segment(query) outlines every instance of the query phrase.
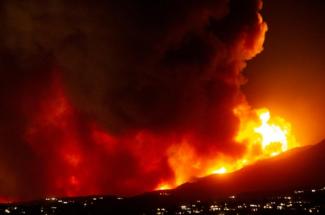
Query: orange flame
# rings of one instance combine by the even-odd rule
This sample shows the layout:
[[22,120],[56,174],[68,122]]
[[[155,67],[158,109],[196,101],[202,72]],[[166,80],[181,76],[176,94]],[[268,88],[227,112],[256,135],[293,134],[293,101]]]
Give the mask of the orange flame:
[[240,105],[233,110],[234,114],[240,121],[238,132],[234,139],[240,145],[245,145],[245,151],[240,158],[235,159],[225,155],[220,154],[213,158],[206,159],[200,158],[196,153],[187,140],[185,140],[179,144],[174,144],[169,150],[169,164],[173,169],[175,176],[175,180],[171,182],[163,182],[156,187],[156,190],[161,190],[173,188],[190,180],[195,177],[201,177],[212,174],[223,174],[233,172],[253,163],[259,160],[276,156],[286,151],[298,146],[291,129],[291,124],[280,117],[276,116],[272,116],[269,110],[265,108],[257,109],[256,110],[252,109],[246,103],[241,105]]
[[161,184],[159,184],[155,190],[167,190],[172,188],[171,185],[163,183]]
[[234,113],[240,120],[240,126],[239,131],[235,139],[238,142],[247,145],[247,151],[245,155],[246,160],[253,161],[270,157],[278,155],[288,150],[298,146],[298,145],[292,132],[291,124],[280,117],[276,116],[273,117],[268,109],[264,108],[259,109],[255,110],[251,110],[248,105],[242,105],[235,108]]

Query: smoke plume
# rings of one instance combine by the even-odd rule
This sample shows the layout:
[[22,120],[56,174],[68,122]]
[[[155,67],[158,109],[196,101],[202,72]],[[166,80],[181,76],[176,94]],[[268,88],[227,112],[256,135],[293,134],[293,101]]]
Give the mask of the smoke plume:
[[260,0],[183,0],[133,1],[129,0],[91,1],[36,0],[28,1],[11,0],[1,1],[0,68],[1,72],[0,87],[0,195],[9,199],[31,199],[54,195],[121,194],[129,195],[151,190],[164,181],[177,184],[202,175],[202,171],[217,157],[224,155],[238,158],[245,149],[233,140],[240,122],[233,113],[234,107],[246,101],[239,87],[246,81],[241,72],[249,60],[262,50],[266,25],[259,14],[262,4]]

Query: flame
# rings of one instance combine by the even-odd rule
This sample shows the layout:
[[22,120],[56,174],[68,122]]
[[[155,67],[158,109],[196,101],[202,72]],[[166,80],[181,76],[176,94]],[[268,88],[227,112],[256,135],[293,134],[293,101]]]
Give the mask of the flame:
[[[255,132],[261,135],[262,140],[261,142],[263,151],[267,153],[265,154],[275,155],[279,154],[279,153],[287,150],[288,149],[288,145],[287,136],[288,131],[286,128],[282,128],[278,125],[274,124],[269,124],[268,122],[270,119],[270,111],[266,111],[259,114],[259,117],[262,123],[263,124],[259,127],[254,129]],[[276,144],[280,144],[278,149],[271,146]]]
[[220,168],[212,172],[215,174],[223,174],[227,173],[227,168],[223,167]]
[[170,189],[182,184],[196,177],[201,177],[213,174],[217,174],[222,175],[236,171],[259,160],[271,158],[298,146],[295,137],[292,132],[291,124],[279,116],[273,116],[267,108],[253,109],[245,103],[234,108],[233,112],[240,122],[238,131],[234,139],[239,145],[244,146],[245,150],[243,154],[239,158],[235,159],[227,155],[221,154],[211,158],[202,158],[196,154],[195,150],[192,148],[189,140],[184,140],[180,143],[172,146],[169,151],[169,164],[173,170],[175,175],[175,180],[171,182],[162,182],[155,188],[158,190]]
[[172,188],[172,186],[170,184],[166,183],[161,183],[163,184],[159,184],[155,190],[159,190],[157,191],[162,190],[167,190]]
[[254,162],[257,160],[275,156],[280,154],[293,148],[298,146],[298,145],[292,132],[291,124],[282,118],[278,116],[272,116],[270,112],[267,108],[263,108],[255,110],[253,110],[247,105],[241,105],[234,109],[234,114],[239,118],[240,122],[240,126],[239,131],[235,139],[238,142],[242,144],[246,144],[247,150],[245,155],[245,159],[249,161],[248,163]]

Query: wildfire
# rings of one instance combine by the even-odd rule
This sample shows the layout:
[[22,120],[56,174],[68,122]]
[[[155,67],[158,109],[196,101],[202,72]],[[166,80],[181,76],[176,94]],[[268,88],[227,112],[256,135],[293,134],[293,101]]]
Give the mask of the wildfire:
[[156,189],[154,190],[167,190],[172,188],[171,185],[163,183],[159,185],[158,185]]
[[[246,103],[235,108],[233,112],[240,122],[238,132],[234,139],[239,145],[244,145],[246,150],[240,158],[234,159],[225,155],[219,155],[215,158],[205,159],[201,159],[196,156],[195,151],[191,148],[189,144],[180,143],[178,150],[173,154],[169,156],[170,164],[175,174],[175,182],[168,183],[164,182],[157,186],[156,190],[160,190],[169,189],[184,183],[192,178],[196,176],[204,176],[212,174],[224,174],[236,171],[259,160],[276,156],[295,147],[299,146],[298,145],[292,132],[291,124],[280,117],[276,116],[272,116],[269,110],[265,108],[253,110]],[[187,164],[185,169],[182,164],[182,163]],[[183,151],[183,156],[180,155],[180,151]],[[191,163],[195,163],[195,165],[190,166]]]
[[222,167],[212,172],[215,174],[222,174],[227,173],[227,169],[224,167]]
[[280,117],[276,116],[273,117],[268,109],[264,108],[255,110],[251,110],[247,105],[243,105],[238,107],[234,111],[235,115],[240,119],[240,126],[239,131],[235,139],[239,143],[247,145],[247,151],[245,157],[245,159],[249,161],[248,163],[254,162],[257,160],[266,158],[278,155],[292,148],[297,147],[297,143],[291,129],[291,124]]

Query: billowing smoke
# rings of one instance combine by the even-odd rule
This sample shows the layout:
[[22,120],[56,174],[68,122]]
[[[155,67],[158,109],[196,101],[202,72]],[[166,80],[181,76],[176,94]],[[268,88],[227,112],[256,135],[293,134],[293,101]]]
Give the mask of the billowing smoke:
[[260,0],[183,0],[133,1],[129,0],[113,1],[65,1],[57,0],[43,1],[39,0],[27,1],[11,0],[1,1],[0,68],[1,72],[0,89],[0,194],[6,199],[30,199],[53,195],[79,195],[108,193],[128,195],[151,190],[166,180],[176,185],[197,176],[201,176],[209,164],[217,157],[223,155],[237,157],[245,150],[243,146],[233,141],[240,122],[233,114],[233,108],[246,100],[239,87],[245,80],[241,74],[246,62],[262,50],[266,26],[258,12],[263,6]]

